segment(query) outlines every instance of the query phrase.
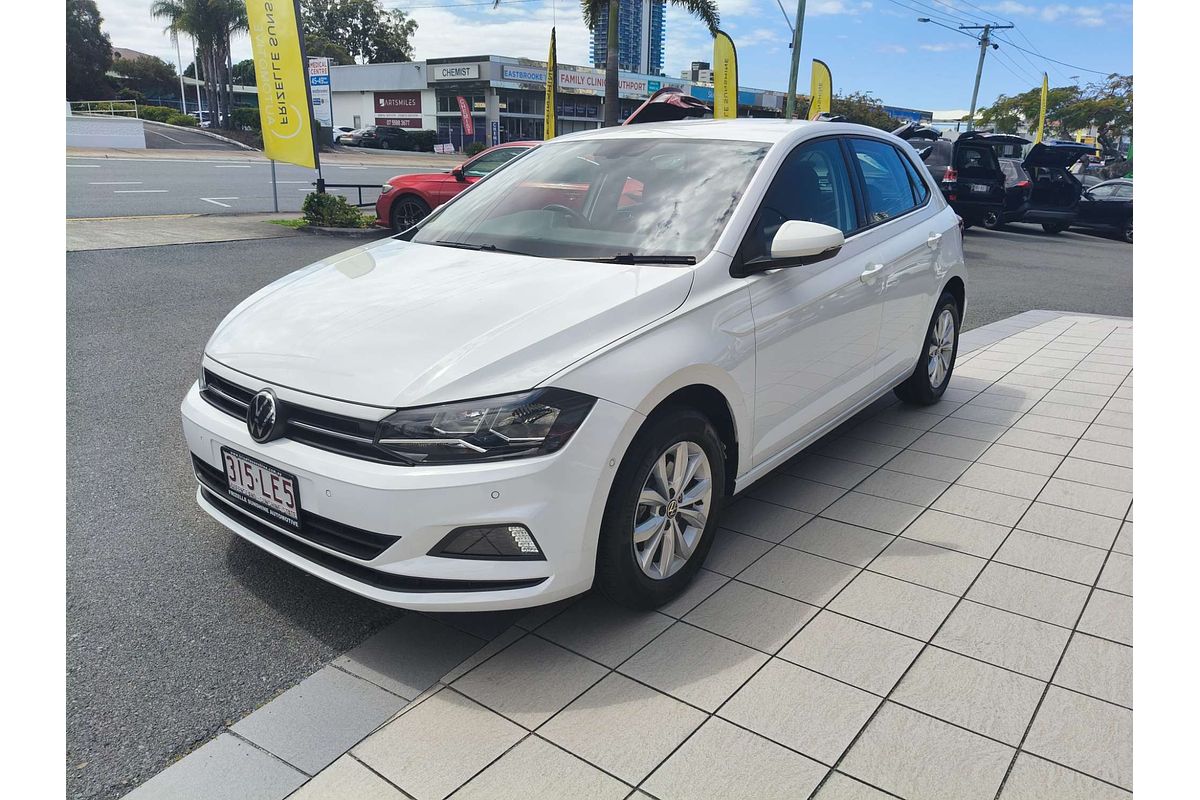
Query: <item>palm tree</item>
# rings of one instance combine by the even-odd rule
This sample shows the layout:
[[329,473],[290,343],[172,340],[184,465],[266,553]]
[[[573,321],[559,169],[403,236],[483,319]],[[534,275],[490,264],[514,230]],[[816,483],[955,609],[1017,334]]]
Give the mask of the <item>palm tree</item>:
[[[589,30],[594,30],[601,19],[607,16],[607,32],[605,82],[604,127],[616,126],[619,121],[619,91],[618,32],[620,0],[581,0],[584,21]],[[715,0],[669,0],[671,5],[681,7],[704,22],[714,36],[719,25],[719,11]],[[494,0],[494,7],[499,5],[502,0]]]
[[184,34],[191,36],[197,43],[198,56],[201,61],[199,72],[203,75],[209,112],[213,121],[231,128],[232,92],[230,61],[231,38],[234,34],[249,29],[244,3],[239,0],[154,0],[151,7],[151,16],[168,21],[164,31],[174,37]]

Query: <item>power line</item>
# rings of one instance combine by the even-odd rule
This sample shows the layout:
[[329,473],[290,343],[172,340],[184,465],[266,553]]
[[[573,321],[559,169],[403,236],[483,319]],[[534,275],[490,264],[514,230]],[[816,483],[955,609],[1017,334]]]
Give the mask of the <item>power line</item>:
[[[993,21],[997,20],[1015,25],[1012,20],[1001,17],[976,5],[968,0],[956,0],[986,15],[982,18],[986,21]],[[944,4],[959,10],[954,4],[954,0],[942,0]]]
[[[886,0],[898,7],[915,14],[921,14],[928,13],[919,9],[894,0]],[[936,17],[944,22],[957,24],[962,20],[954,18],[941,13],[932,13],[931,16]],[[918,2],[918,0],[909,0],[909,2]],[[929,8],[927,5],[923,7]]]
[[999,63],[1007,69],[1015,76],[1024,81],[1029,81],[1040,84],[1040,80],[1029,77],[1029,73],[1014,60],[1001,50],[997,50],[993,53],[999,59]]
[[1003,40],[1009,46],[1025,52],[1034,54],[1047,61],[1081,71],[1107,76],[1112,73],[1105,71],[1101,71],[1083,67],[1047,57],[1036,52],[1027,50],[1012,42],[1007,40]]

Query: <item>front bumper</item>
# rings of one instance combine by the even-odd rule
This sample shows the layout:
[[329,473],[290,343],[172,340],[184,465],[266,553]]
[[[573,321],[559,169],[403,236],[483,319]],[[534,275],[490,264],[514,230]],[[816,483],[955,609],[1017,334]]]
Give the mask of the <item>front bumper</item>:
[[[181,405],[184,434],[193,457],[223,473],[222,445],[296,475],[302,511],[328,520],[399,539],[373,558],[359,559],[241,509],[201,483],[196,493],[199,506],[240,537],[305,571],[357,594],[394,606],[435,611],[474,611],[519,608],[556,601],[588,590],[593,580],[597,534],[615,467],[639,420],[635,411],[598,399],[587,419],[564,448],[547,456],[486,464],[416,467],[373,463],[285,439],[259,444],[250,437],[244,422],[208,404],[193,385]],[[461,526],[518,523],[528,526],[545,555],[545,561],[446,558],[426,555],[450,531]]]

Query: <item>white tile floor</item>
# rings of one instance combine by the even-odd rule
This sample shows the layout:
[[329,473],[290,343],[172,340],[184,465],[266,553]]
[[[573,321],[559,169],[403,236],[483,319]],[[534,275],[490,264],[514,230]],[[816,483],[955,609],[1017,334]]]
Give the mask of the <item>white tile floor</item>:
[[[530,613],[292,794],[297,798],[1118,798],[1131,796],[1131,324],[1128,320],[1034,312],[963,335],[963,353],[946,399],[930,409],[913,409],[883,401],[805,452],[729,507],[707,566],[683,599],[644,615],[614,608],[594,595]],[[368,643],[353,677],[394,692],[403,686],[405,700],[422,680],[389,677],[386,651]],[[154,788],[180,785],[173,772],[186,769],[194,798],[208,794],[202,771],[188,765],[204,748],[133,793],[140,799],[166,796]],[[430,665],[461,657],[466,635],[441,635],[438,658],[406,651],[420,645],[410,635],[389,634],[408,644],[403,660],[416,656],[426,677]],[[277,781],[254,796],[278,800],[294,788],[305,765],[276,760]]]

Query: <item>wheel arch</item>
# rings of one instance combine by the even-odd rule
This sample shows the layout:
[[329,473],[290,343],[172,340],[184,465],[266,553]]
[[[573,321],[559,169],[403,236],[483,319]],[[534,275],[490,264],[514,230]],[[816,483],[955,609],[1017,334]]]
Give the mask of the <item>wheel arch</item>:
[[725,395],[712,385],[705,383],[692,383],[675,390],[661,399],[646,415],[647,422],[669,412],[672,406],[686,406],[701,412],[713,425],[725,449],[725,484],[726,494],[731,494],[736,481],[740,462],[738,430],[733,412]]
[[959,311],[960,321],[965,314],[966,304],[966,300],[965,283],[960,275],[953,275],[946,283],[943,289],[944,292],[948,292],[955,298]]

